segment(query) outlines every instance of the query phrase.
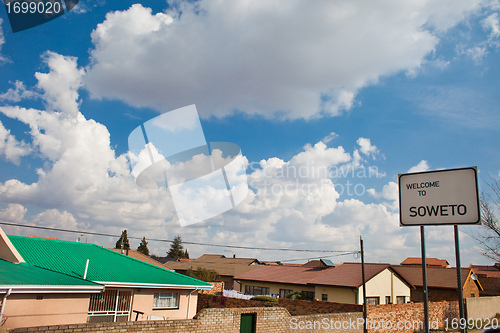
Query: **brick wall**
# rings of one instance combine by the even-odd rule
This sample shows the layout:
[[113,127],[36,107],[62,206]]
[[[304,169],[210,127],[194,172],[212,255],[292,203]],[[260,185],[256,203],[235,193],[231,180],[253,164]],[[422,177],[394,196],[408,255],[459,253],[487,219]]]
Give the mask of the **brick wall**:
[[[368,305],[368,322],[372,323],[371,333],[386,332],[412,332],[421,330],[424,319],[424,307],[423,303],[409,303],[405,304],[374,305]],[[431,329],[441,328],[445,326],[445,321],[447,318],[450,325],[453,318],[459,318],[458,302],[441,301],[443,302],[429,302],[429,319]],[[392,326],[392,329],[386,329]]]
[[10,333],[34,333],[38,332],[65,333],[119,333],[151,332],[164,333],[182,333],[186,332],[195,333],[228,333],[239,332],[241,315],[247,313],[256,313],[256,332],[284,333],[327,332],[362,333],[362,326],[356,324],[362,317],[360,313],[317,314],[315,315],[293,316],[284,308],[260,308],[214,308],[204,309],[191,320],[157,321],[89,324],[50,326],[52,327],[23,328],[11,330]]
[[218,295],[223,293],[224,287],[224,282],[209,282],[212,284],[212,288],[208,290],[201,290],[200,289],[199,294],[209,294]]
[[198,311],[204,308],[233,308],[256,307],[282,307],[287,309],[291,315],[304,315],[330,313],[357,312],[362,312],[362,305],[346,304],[330,302],[296,300],[288,299],[279,299],[279,303],[265,302],[227,297],[210,295],[198,295]]

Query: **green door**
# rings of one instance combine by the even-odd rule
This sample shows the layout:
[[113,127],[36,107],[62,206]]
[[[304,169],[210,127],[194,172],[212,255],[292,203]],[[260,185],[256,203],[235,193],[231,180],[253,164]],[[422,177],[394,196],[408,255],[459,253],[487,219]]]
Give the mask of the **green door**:
[[256,313],[248,313],[244,314],[241,314],[240,327],[240,333],[256,333]]

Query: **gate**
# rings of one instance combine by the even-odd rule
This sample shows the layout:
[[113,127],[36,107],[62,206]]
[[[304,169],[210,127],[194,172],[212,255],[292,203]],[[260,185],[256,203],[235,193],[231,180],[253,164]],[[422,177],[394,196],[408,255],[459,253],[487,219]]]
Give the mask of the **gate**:
[[106,289],[102,294],[91,294],[87,322],[91,323],[112,322],[124,322],[129,321],[132,302],[132,291],[114,290]]

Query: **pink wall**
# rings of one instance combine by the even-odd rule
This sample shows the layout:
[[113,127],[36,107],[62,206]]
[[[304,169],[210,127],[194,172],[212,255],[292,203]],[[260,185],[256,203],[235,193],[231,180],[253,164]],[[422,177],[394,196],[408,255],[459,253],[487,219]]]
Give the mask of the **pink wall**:
[[[5,322],[4,327],[11,328],[65,324],[84,323],[87,321],[87,313],[89,305],[89,294],[18,294],[14,293],[7,297],[4,310],[4,318]],[[37,300],[37,295],[44,298]]]

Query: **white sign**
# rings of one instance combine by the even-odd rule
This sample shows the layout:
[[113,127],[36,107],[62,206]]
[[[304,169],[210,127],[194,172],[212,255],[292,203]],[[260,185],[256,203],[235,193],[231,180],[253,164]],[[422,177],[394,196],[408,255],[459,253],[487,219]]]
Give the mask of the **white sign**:
[[442,225],[469,224],[480,224],[480,214],[477,181],[477,167],[468,168],[454,169],[404,174],[399,174],[399,196],[400,226]]

